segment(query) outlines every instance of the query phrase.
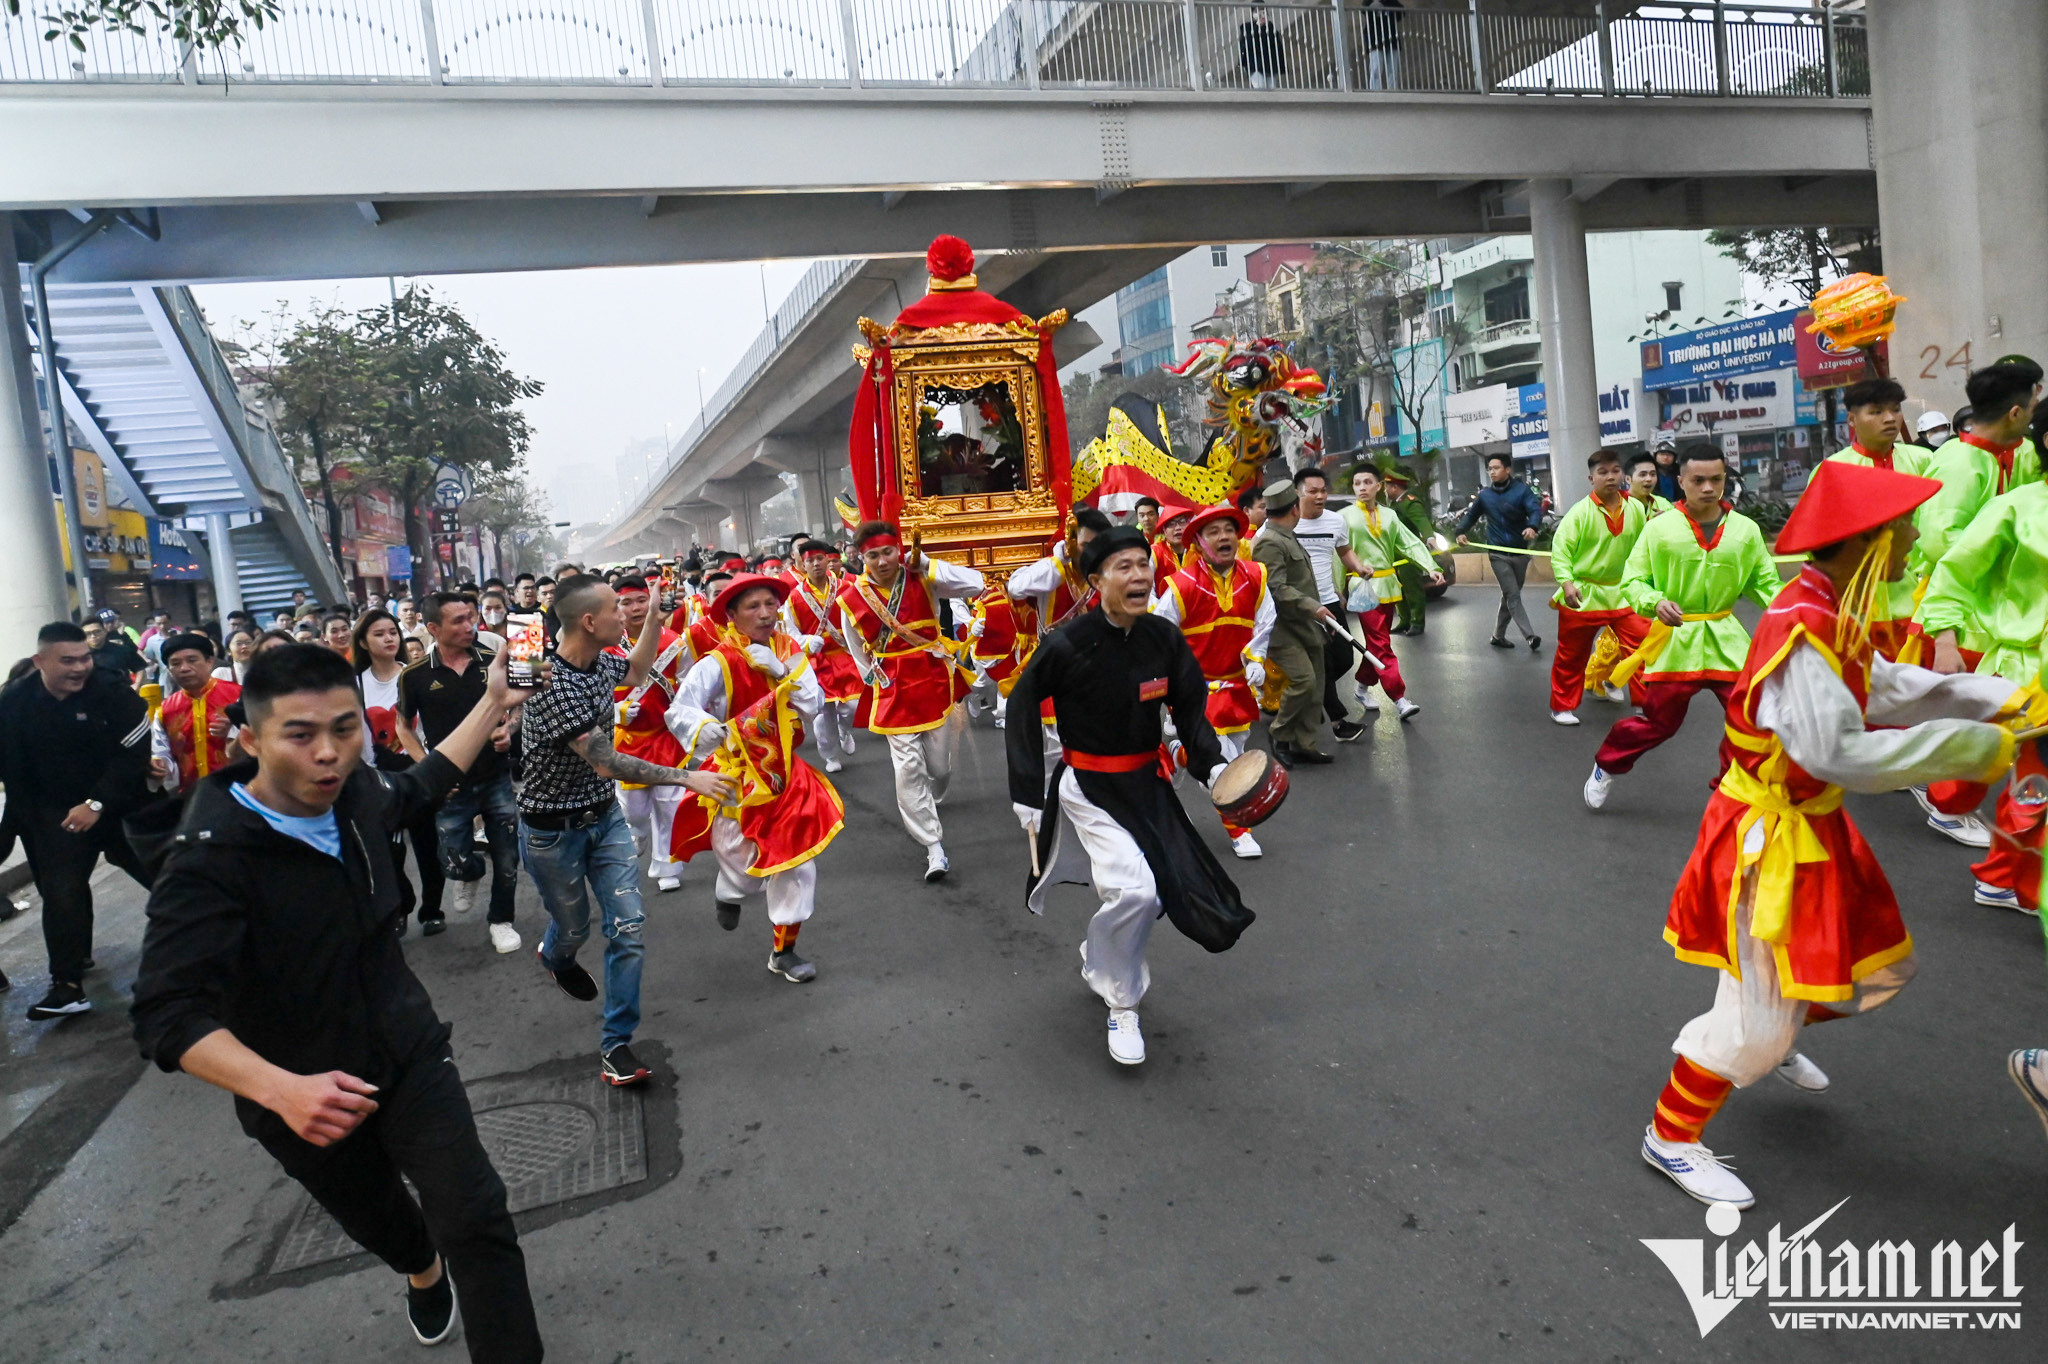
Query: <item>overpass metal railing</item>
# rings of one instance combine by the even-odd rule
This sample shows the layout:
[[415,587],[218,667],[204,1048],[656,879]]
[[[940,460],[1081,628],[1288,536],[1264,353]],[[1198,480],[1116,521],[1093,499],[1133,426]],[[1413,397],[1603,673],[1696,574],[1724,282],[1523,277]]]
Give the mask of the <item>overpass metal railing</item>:
[[1257,10],[1240,0],[283,0],[282,18],[221,51],[197,52],[176,43],[163,21],[139,10],[140,32],[95,30],[80,47],[43,37],[58,0],[25,0],[22,15],[0,18],[0,84],[118,83],[205,85],[324,84],[701,87],[924,88],[1347,92],[1585,96],[1860,97],[1870,93],[1865,14],[1849,0],[1756,5],[1710,0],[1651,5],[1635,0],[1556,0],[1534,13],[1501,0],[1414,0],[1396,10],[1365,0],[1272,0]]

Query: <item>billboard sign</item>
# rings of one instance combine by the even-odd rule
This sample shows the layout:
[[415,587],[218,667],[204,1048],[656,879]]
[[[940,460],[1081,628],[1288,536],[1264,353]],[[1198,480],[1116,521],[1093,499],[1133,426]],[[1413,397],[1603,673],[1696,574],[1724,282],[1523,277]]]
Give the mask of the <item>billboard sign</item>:
[[1784,311],[1676,334],[1641,344],[1642,384],[1649,391],[1691,386],[1793,368],[1797,363],[1798,309]]

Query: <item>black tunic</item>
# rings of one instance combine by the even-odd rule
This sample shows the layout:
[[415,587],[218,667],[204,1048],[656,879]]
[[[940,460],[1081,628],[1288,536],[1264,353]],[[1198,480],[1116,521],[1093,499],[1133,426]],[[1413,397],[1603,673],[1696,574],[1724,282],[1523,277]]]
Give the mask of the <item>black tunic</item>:
[[[1208,683],[1177,625],[1156,615],[1139,616],[1128,633],[1114,625],[1098,607],[1060,627],[1039,644],[1009,697],[1006,749],[1012,802],[1049,812],[1039,832],[1041,865],[1048,873],[1058,811],[1057,784],[1065,763],[1046,775],[1039,701],[1051,698],[1062,742],[1072,751],[1103,756],[1155,754],[1162,742],[1161,701],[1167,706],[1187,755],[1189,771],[1204,780],[1225,760],[1206,712]],[[1184,934],[1214,953],[1228,949],[1255,917],[1242,902],[1236,886],[1192,826],[1173,789],[1154,765],[1123,773],[1074,770],[1081,792],[1129,832],[1153,873],[1165,913]],[[1027,899],[1038,882],[1027,878]]]

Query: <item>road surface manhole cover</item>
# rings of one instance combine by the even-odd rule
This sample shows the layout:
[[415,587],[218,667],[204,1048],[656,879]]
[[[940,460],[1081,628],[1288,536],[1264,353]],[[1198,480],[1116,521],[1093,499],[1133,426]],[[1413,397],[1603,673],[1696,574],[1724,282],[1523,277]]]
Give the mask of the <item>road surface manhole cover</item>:
[[[640,1089],[612,1087],[593,1074],[551,1079],[516,1076],[480,1081],[468,1087],[479,1137],[507,1188],[509,1211],[521,1212],[644,1180],[648,1175]],[[267,1269],[274,1275],[356,1255],[361,1249],[320,1205],[305,1197],[299,1202]]]

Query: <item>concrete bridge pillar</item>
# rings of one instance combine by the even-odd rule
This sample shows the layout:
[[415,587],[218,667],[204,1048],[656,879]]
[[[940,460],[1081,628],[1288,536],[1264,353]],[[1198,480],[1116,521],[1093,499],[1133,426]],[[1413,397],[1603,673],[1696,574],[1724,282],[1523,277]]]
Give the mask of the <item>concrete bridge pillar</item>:
[[845,459],[845,433],[837,429],[767,437],[755,453],[758,464],[793,475],[797,480],[799,516],[806,532],[829,538],[838,523],[831,504],[836,485],[835,459],[842,466]]
[[2048,7],[2037,0],[1888,0],[1868,8],[1873,137],[1885,273],[1895,291],[1907,297],[1890,344],[1891,369],[1912,398],[1949,413],[1963,403],[1966,374],[2012,352],[2048,363],[2048,156],[2044,152],[2044,123],[2048,123],[2048,89],[2039,78],[2039,55],[2048,45]]
[[1569,180],[1545,179],[1530,182],[1529,197],[1533,242],[1535,302],[1542,338],[1542,368],[1549,435],[1552,496],[1559,512],[1585,493],[1584,459],[1601,444],[1589,281],[1583,213]]
[[49,622],[72,618],[51,492],[49,466],[32,376],[32,362],[21,293],[12,214],[0,213],[0,542],[12,546],[6,591],[0,594],[0,656],[11,660],[34,651],[36,631]]

